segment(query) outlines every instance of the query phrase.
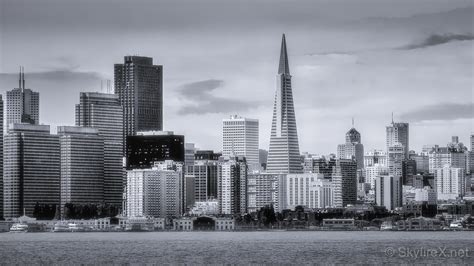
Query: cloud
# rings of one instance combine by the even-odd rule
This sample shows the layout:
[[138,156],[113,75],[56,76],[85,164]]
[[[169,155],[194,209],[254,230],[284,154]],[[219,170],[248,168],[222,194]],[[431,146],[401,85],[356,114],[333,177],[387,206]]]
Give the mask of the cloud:
[[474,103],[442,103],[434,105],[425,106],[413,111],[408,112],[401,114],[400,119],[404,121],[413,122],[425,121],[432,120],[452,120],[470,118],[474,118]]
[[424,40],[420,43],[407,45],[399,48],[399,49],[404,50],[410,50],[423,48],[444,44],[451,42],[458,41],[469,41],[474,40],[474,35],[472,34],[433,34]]
[[215,95],[215,90],[222,87],[224,84],[223,80],[210,79],[186,84],[181,87],[178,91],[181,96],[192,104],[181,107],[177,113],[181,115],[196,114],[226,113],[233,112],[242,112],[259,106],[258,102],[252,101],[245,101],[233,98],[235,95],[229,93],[229,98],[220,97]]

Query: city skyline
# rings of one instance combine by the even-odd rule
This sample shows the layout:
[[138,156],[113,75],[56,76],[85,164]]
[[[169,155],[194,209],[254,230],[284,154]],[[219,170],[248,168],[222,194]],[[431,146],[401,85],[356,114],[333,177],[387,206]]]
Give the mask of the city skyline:
[[[391,14],[382,4],[364,2],[371,7],[370,13],[358,9],[343,18],[336,4],[306,2],[295,8],[284,2],[276,3],[273,12],[287,8],[289,17],[283,27],[276,21],[277,17],[266,14],[275,27],[259,19],[252,12],[247,18],[263,28],[241,35],[251,24],[235,25],[234,17],[223,19],[223,25],[234,25],[228,32],[211,22],[223,15],[210,14],[210,19],[197,25],[206,41],[187,29],[189,21],[178,22],[167,16],[169,28],[147,26],[141,31],[137,28],[148,19],[139,19],[135,14],[124,38],[143,37],[144,42],[153,40],[156,45],[137,44],[93,53],[90,49],[102,47],[117,34],[118,28],[110,23],[99,24],[104,33],[89,31],[90,48],[87,53],[75,51],[77,39],[65,31],[73,22],[79,32],[83,32],[88,22],[79,22],[74,15],[62,25],[55,25],[57,32],[66,32],[59,43],[64,47],[55,52],[56,44],[40,45],[43,53],[22,44],[25,37],[34,38],[41,44],[47,39],[25,29],[24,24],[11,15],[41,17],[50,12],[61,10],[71,13],[71,6],[57,5],[52,10],[48,4],[32,13],[33,4],[28,8],[27,1],[3,1],[1,5],[5,12],[1,53],[4,58],[0,71],[1,93],[16,87],[18,65],[24,65],[28,87],[41,94],[40,123],[50,124],[53,129],[60,125],[74,125],[74,104],[78,103],[79,91],[99,91],[101,78],[113,80],[113,64],[121,61],[124,55],[136,53],[154,58],[157,64],[164,65],[164,128],[187,136],[187,141],[196,143],[196,148],[220,151],[220,120],[233,114],[260,120],[260,148],[268,149],[275,68],[279,48],[276,44],[282,32],[286,33],[290,43],[289,56],[292,62],[294,99],[298,122],[300,151],[321,154],[335,153],[341,138],[350,126],[351,116],[355,117],[355,127],[364,137],[365,151],[384,148],[384,127],[389,124],[391,111],[395,112],[395,122],[410,122],[410,148],[419,152],[424,144],[445,145],[450,135],[458,135],[461,142],[468,143],[469,133],[473,131],[472,102],[466,102],[466,95],[472,94],[472,77],[467,66],[472,60],[471,45],[472,31],[466,22],[473,11],[469,1],[457,1],[446,4],[439,0],[432,4],[397,4]],[[210,49],[196,54],[187,40],[192,40],[210,48],[209,40],[229,48]],[[383,39],[377,34],[374,20],[387,26],[387,36]],[[44,18],[34,25],[40,34],[51,20]],[[246,49],[250,53],[244,60],[235,57]],[[340,14],[331,20],[323,15],[326,10],[330,14]],[[431,20],[440,20],[446,23],[429,26]],[[99,13],[89,13],[93,19],[101,21]],[[328,29],[308,29],[308,25],[317,25]],[[342,37],[352,26],[355,33]],[[150,33],[164,33],[151,38],[144,36]],[[443,81],[444,76],[437,73],[448,73],[451,78]],[[176,28],[184,30],[178,34],[168,31]],[[172,8],[173,4],[165,3],[163,9]],[[104,8],[105,2],[97,6],[98,11]],[[179,37],[180,43],[172,42],[173,37]],[[195,123],[202,125],[198,128],[191,126]],[[414,26],[410,31],[404,25]],[[338,39],[337,44],[330,41],[334,38]],[[310,9],[303,13],[302,7]],[[204,5],[219,4],[210,2]],[[16,14],[20,9],[23,15]]]

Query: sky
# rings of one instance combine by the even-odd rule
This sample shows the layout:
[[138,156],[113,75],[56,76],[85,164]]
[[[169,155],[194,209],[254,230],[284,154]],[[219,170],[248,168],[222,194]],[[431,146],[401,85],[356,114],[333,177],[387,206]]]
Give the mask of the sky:
[[286,34],[297,124],[301,152],[320,154],[336,153],[337,144],[343,143],[345,134],[352,126],[353,117],[366,151],[385,148],[385,126],[391,122],[393,112],[395,122],[410,122],[410,149],[420,151],[423,145],[445,145],[456,134],[466,145],[474,128],[474,8],[472,0],[345,0],[293,1],[267,0],[245,1],[215,0],[192,1],[54,0],[0,0],[0,94],[17,87],[19,66],[25,66],[26,86],[40,93],[40,123],[54,126],[74,124],[74,104],[79,103],[79,91],[106,91],[100,81],[113,80],[113,64],[122,62],[125,55],[152,56],[155,64],[164,65],[164,129],[185,135],[186,142],[196,143],[196,148],[222,150],[222,120],[234,114],[259,120],[260,149],[268,149],[281,35]]

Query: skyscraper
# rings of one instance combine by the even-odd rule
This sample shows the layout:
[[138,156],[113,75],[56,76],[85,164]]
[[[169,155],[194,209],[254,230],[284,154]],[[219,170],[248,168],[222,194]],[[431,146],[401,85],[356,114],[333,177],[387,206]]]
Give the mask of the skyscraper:
[[349,204],[356,204],[357,196],[357,165],[354,160],[346,159],[337,159],[333,168],[332,180],[333,188],[333,203],[335,207],[345,207]]
[[163,128],[163,67],[160,65],[153,65],[153,59],[148,57],[132,56],[124,56],[124,64],[114,64],[114,75],[115,93],[119,96],[120,102],[123,108],[124,120],[124,138],[130,135],[134,135],[139,131],[161,131]]
[[49,126],[45,125],[13,124],[8,133],[4,139],[4,153],[5,157],[4,166],[4,214],[5,218],[15,218],[21,216],[24,210],[27,216],[33,216],[34,207],[36,203],[47,204],[55,208],[60,203],[60,150],[59,139],[57,135],[51,135]]
[[99,133],[104,139],[104,196],[104,202],[118,206],[121,206],[124,186],[125,173],[123,169],[123,112],[118,95],[111,94],[88,92],[82,92],[80,95],[80,103],[76,105],[76,126],[91,127],[98,129]]
[[223,119],[223,156],[230,156],[232,155],[240,157],[245,157],[250,169],[259,169],[259,124],[257,119],[244,118],[234,115],[227,119]]
[[375,201],[378,206],[385,206],[387,210],[393,210],[397,207],[402,207],[402,190],[401,177],[385,174],[381,174],[376,178],[375,183]]
[[247,190],[248,208],[248,213],[257,212],[261,207],[267,206],[271,204],[276,212],[280,212],[286,208],[286,184],[285,180],[288,176],[284,174],[254,173],[248,175]]
[[392,122],[390,125],[386,126],[386,151],[388,152],[390,146],[392,146],[397,143],[399,143],[403,146],[404,150],[404,158],[408,158],[409,156],[409,124],[407,123],[395,123],[392,118]]
[[219,210],[220,214],[242,214],[247,212],[247,166],[245,159],[241,159],[237,157],[224,157],[219,160],[218,167],[218,183],[217,190],[218,194]]
[[401,143],[395,143],[388,147],[387,157],[388,157],[387,163],[388,165],[388,174],[397,177],[402,177],[403,173],[403,169],[402,167],[405,154],[404,147]]
[[3,107],[3,101],[1,93],[0,95],[0,219],[4,218],[3,217],[3,157],[3,145],[4,127],[3,122],[4,124]]
[[100,135],[97,128],[80,127],[62,126],[57,129],[60,141],[61,175],[61,193],[60,208],[62,213],[64,210],[64,204],[69,203],[75,204],[102,203],[104,200],[104,138]]
[[344,144],[339,144],[337,150],[337,157],[341,159],[352,159],[356,160],[358,169],[364,169],[364,148],[361,142],[361,136],[359,132],[353,127],[346,133],[346,140]]
[[295,114],[292,91],[291,78],[288,59],[285,35],[283,34],[282,39],[279,66],[277,77],[277,86],[275,96],[272,121],[271,133],[267,164],[267,172],[272,173],[302,173],[302,168],[299,147]]
[[21,67],[19,77],[19,87],[7,92],[7,99],[6,120],[7,128],[14,123],[20,123],[39,124],[39,93],[26,88],[25,85],[25,80],[24,72]]

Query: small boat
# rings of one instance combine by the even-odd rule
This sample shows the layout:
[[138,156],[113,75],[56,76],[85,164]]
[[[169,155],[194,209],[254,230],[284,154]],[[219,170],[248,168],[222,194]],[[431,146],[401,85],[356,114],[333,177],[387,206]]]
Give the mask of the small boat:
[[64,223],[57,223],[54,225],[53,232],[70,232],[68,225]]
[[68,230],[71,232],[81,232],[85,231],[84,227],[81,226],[75,223],[69,223],[68,226]]
[[16,232],[14,233],[21,232],[28,232],[28,226],[27,224],[15,223],[15,225],[14,223],[10,229],[10,232]]

